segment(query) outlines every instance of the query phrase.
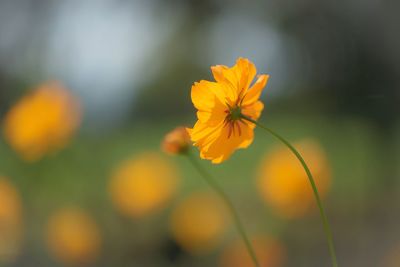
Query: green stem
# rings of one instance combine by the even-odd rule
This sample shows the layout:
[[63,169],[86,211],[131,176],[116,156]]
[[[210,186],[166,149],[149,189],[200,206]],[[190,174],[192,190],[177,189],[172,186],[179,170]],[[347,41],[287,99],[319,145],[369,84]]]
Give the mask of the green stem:
[[333,267],[338,267],[332,232],[327,216],[322,205],[322,202],[318,192],[318,190],[313,177],[305,161],[298,151],[284,138],[278,134],[274,131],[262,125],[256,121],[246,116],[242,115],[242,118],[246,120],[255,124],[268,132],[287,146],[300,162],[304,169],[307,175],[313,191],[319,210],[327,240],[330,254],[331,255],[332,263]]
[[185,154],[191,163],[197,170],[206,181],[215,191],[222,199],[225,203],[232,215],[233,219],[238,231],[242,238],[250,255],[253,262],[256,267],[260,266],[257,259],[255,252],[249,239],[245,231],[238,214],[229,198],[220,186],[215,180],[198,162],[192,155],[190,152],[185,153]]

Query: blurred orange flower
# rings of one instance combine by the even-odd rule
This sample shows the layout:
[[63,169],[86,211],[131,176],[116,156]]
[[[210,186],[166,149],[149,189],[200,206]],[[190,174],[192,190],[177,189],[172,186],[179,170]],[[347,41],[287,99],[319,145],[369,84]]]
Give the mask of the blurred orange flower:
[[4,133],[6,138],[9,143],[25,160],[32,161],[38,160],[45,154],[63,148],[78,126],[81,119],[80,107],[76,98],[58,82],[48,82],[41,85],[36,89],[20,99],[11,109],[6,115],[4,123]]
[[397,244],[397,245],[390,249],[386,255],[384,257],[381,265],[379,266],[384,267],[396,267],[400,266],[400,244]]
[[[292,153],[285,147],[279,147],[267,154],[261,164],[258,180],[258,185],[259,191],[263,199],[274,208],[275,211],[285,218],[295,218],[305,215],[314,204],[314,198],[306,175],[300,163]],[[331,171],[329,163],[324,151],[317,141],[310,140],[304,140],[294,145],[303,156],[314,176],[316,184],[320,193],[321,197],[325,196],[330,188],[331,176]]]
[[[279,241],[275,239],[263,236],[259,236],[255,238],[252,238],[252,242],[257,258],[259,261],[260,267],[276,267],[283,266],[286,260],[286,252],[285,248]],[[245,266],[252,266],[253,262],[242,240],[239,240],[232,243],[226,247],[221,255],[220,260],[220,267]]]
[[190,137],[185,127],[178,127],[166,134],[162,143],[162,147],[163,151],[169,154],[179,154],[183,153],[187,151],[190,145]]
[[48,223],[47,234],[47,241],[50,252],[61,262],[68,265],[86,265],[94,261],[97,257],[99,253],[101,244],[101,238],[99,229],[95,221],[83,211],[77,208],[71,208],[73,207],[60,210],[51,216]]
[[22,241],[22,229],[23,225],[22,214],[22,206],[20,197],[15,187],[4,177],[0,177],[0,262],[4,262],[2,263],[13,261],[17,256],[20,250],[21,245]]
[[254,120],[258,119],[264,106],[262,102],[258,100],[264,87],[267,85],[268,75],[259,75],[254,85],[250,86],[256,74],[256,68],[254,64],[247,59],[239,58],[234,66],[229,69],[227,66],[219,65],[211,67],[212,72],[216,82],[202,80],[192,86],[191,93],[192,102],[197,110],[197,116],[198,120],[192,129],[189,129],[189,133],[195,146],[199,147],[201,158],[210,160],[214,163],[220,163],[229,158],[236,149],[248,147],[252,143],[254,135],[253,131],[255,126],[254,124],[242,119],[241,115],[244,115]]
[[157,211],[164,207],[177,191],[180,175],[174,165],[156,153],[147,152],[134,157],[118,165],[112,174],[109,189],[111,197],[113,203],[120,212],[125,215],[135,217],[141,217]]
[[170,228],[173,236],[178,243],[187,251],[195,254],[208,252],[214,248],[222,238],[228,225],[227,215],[222,203],[218,198],[205,192],[198,192],[191,195],[178,204],[171,216],[170,223]]

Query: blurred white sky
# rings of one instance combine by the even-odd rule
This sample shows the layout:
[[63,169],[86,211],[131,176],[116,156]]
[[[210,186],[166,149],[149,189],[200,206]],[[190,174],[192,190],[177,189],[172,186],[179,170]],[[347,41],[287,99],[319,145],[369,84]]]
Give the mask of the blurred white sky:
[[54,25],[49,40],[49,50],[47,66],[48,73],[71,82],[74,87],[79,89],[83,98],[87,104],[88,114],[93,119],[100,118],[109,122],[115,122],[122,119],[132,101],[135,89],[152,77],[152,70],[148,69],[151,64],[146,64],[159,43],[163,42],[174,29],[176,20],[167,14],[163,17],[154,16],[154,7],[151,1],[133,1],[120,3],[110,0],[92,0],[88,1],[62,1],[53,17]]
[[200,57],[202,64],[207,65],[211,63],[212,65],[221,64],[232,65],[239,56],[248,58],[256,64],[258,73],[267,73],[272,77],[269,82],[268,88],[269,96],[276,94],[288,84],[288,77],[294,77],[293,63],[295,54],[295,45],[293,40],[267,25],[256,16],[252,14],[235,9],[218,17],[207,27],[205,35],[209,37],[205,40],[209,56],[205,59]]
[[[49,79],[60,79],[81,97],[85,108],[85,119],[92,123],[109,126],[123,120],[131,106],[137,88],[150,81],[161,69],[169,66],[169,61],[156,64],[155,55],[160,55],[159,51],[164,43],[185,23],[185,12],[175,6],[161,11],[154,1],[77,0],[46,2],[42,6],[22,1],[5,1],[0,2],[0,61],[8,66],[10,73],[28,80],[35,76],[30,82],[34,83]],[[290,61],[285,55],[293,58],[294,54],[290,49],[292,42],[271,27],[266,27],[265,22],[256,18],[262,17],[235,9],[224,9],[222,13],[214,19],[207,20],[197,33],[199,46],[186,49],[204,69],[214,64],[232,65],[238,56],[247,57],[257,64],[259,72],[272,74],[273,78],[271,82],[275,92],[283,87],[289,76],[293,77]],[[31,12],[33,7],[43,12]],[[36,13],[43,17],[31,18]]]

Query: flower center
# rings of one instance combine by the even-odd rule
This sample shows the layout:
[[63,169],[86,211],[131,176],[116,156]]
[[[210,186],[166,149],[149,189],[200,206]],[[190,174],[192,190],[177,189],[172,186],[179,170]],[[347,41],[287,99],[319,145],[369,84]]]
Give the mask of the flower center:
[[234,121],[235,121],[241,118],[241,107],[237,106],[237,107],[230,108],[229,112],[230,116],[229,114],[231,120]]
[[236,135],[236,132],[240,137],[241,133],[241,128],[240,124],[243,123],[241,119],[242,119],[241,107],[240,106],[230,107],[228,104],[229,108],[229,109],[224,112],[228,114],[227,115],[225,119],[225,124],[224,126],[228,128],[228,137],[229,139],[232,135]]

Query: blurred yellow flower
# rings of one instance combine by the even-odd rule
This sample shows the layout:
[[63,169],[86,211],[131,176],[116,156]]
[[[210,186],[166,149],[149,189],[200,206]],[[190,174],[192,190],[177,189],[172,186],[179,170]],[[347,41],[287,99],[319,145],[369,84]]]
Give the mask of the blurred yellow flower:
[[44,154],[58,150],[64,147],[80,123],[81,116],[80,107],[76,98],[60,84],[56,82],[48,82],[41,85],[18,101],[6,115],[4,123],[4,133],[6,138],[9,143],[25,160],[32,161],[40,159]]
[[[261,163],[260,170],[258,177],[258,188],[262,197],[268,204],[272,206],[277,213],[286,218],[296,218],[305,215],[314,205],[314,199],[310,185],[306,174],[300,163],[292,153],[285,147],[279,147],[267,154]],[[325,196],[330,188],[331,176],[331,171],[329,163],[324,151],[317,141],[309,140],[304,140],[294,145],[299,151],[304,158],[313,174],[321,197]]]
[[222,238],[228,225],[227,215],[223,205],[218,198],[205,192],[198,192],[191,195],[179,203],[172,213],[170,221],[170,228],[173,236],[176,241],[180,245],[186,250],[194,254],[205,253],[210,251],[218,245],[218,243]]
[[61,262],[68,265],[86,265],[96,260],[96,259],[100,252],[101,242],[101,238],[99,229],[95,221],[83,211],[77,208],[70,207],[60,210],[51,216],[48,223],[47,234],[47,241],[49,249],[53,256]]
[[23,225],[22,214],[22,206],[20,197],[15,187],[4,177],[0,177],[0,263],[3,262],[3,263],[13,261],[17,256],[20,250],[21,245],[22,241],[22,229]]
[[162,147],[163,151],[169,154],[178,154],[185,153],[188,149],[190,145],[190,137],[185,127],[178,127],[166,134],[162,143]]
[[118,210],[124,215],[134,217],[140,217],[148,215],[157,211],[164,207],[177,191],[180,178],[177,168],[171,163],[158,154],[149,152],[138,155],[118,165],[112,174],[109,189],[112,201]]
[[252,81],[256,75],[256,68],[254,64],[247,59],[239,58],[234,66],[229,69],[227,66],[219,65],[211,67],[214,78],[217,82],[212,82],[203,80],[197,82],[192,86],[191,93],[192,102],[197,110],[197,116],[198,120],[192,129],[188,129],[192,140],[195,146],[199,147],[201,158],[210,160],[214,163],[220,163],[229,158],[236,149],[248,147],[252,143],[254,136],[253,132],[255,125],[247,120],[242,119],[242,114],[254,120],[258,119],[264,106],[262,102],[258,100],[264,87],[267,85],[268,75],[259,75],[255,83],[251,86]]
[[400,244],[398,244],[388,251],[388,252],[384,257],[382,262],[380,266],[383,267],[399,267],[400,265]]
[[[252,239],[252,243],[260,265],[260,267],[278,267],[283,266],[286,260],[286,252],[285,248],[279,241],[275,239],[263,236],[259,236]],[[237,240],[226,247],[222,253],[220,259],[220,267],[231,267],[236,266],[241,267],[252,266],[253,263],[247,250],[242,240]]]

